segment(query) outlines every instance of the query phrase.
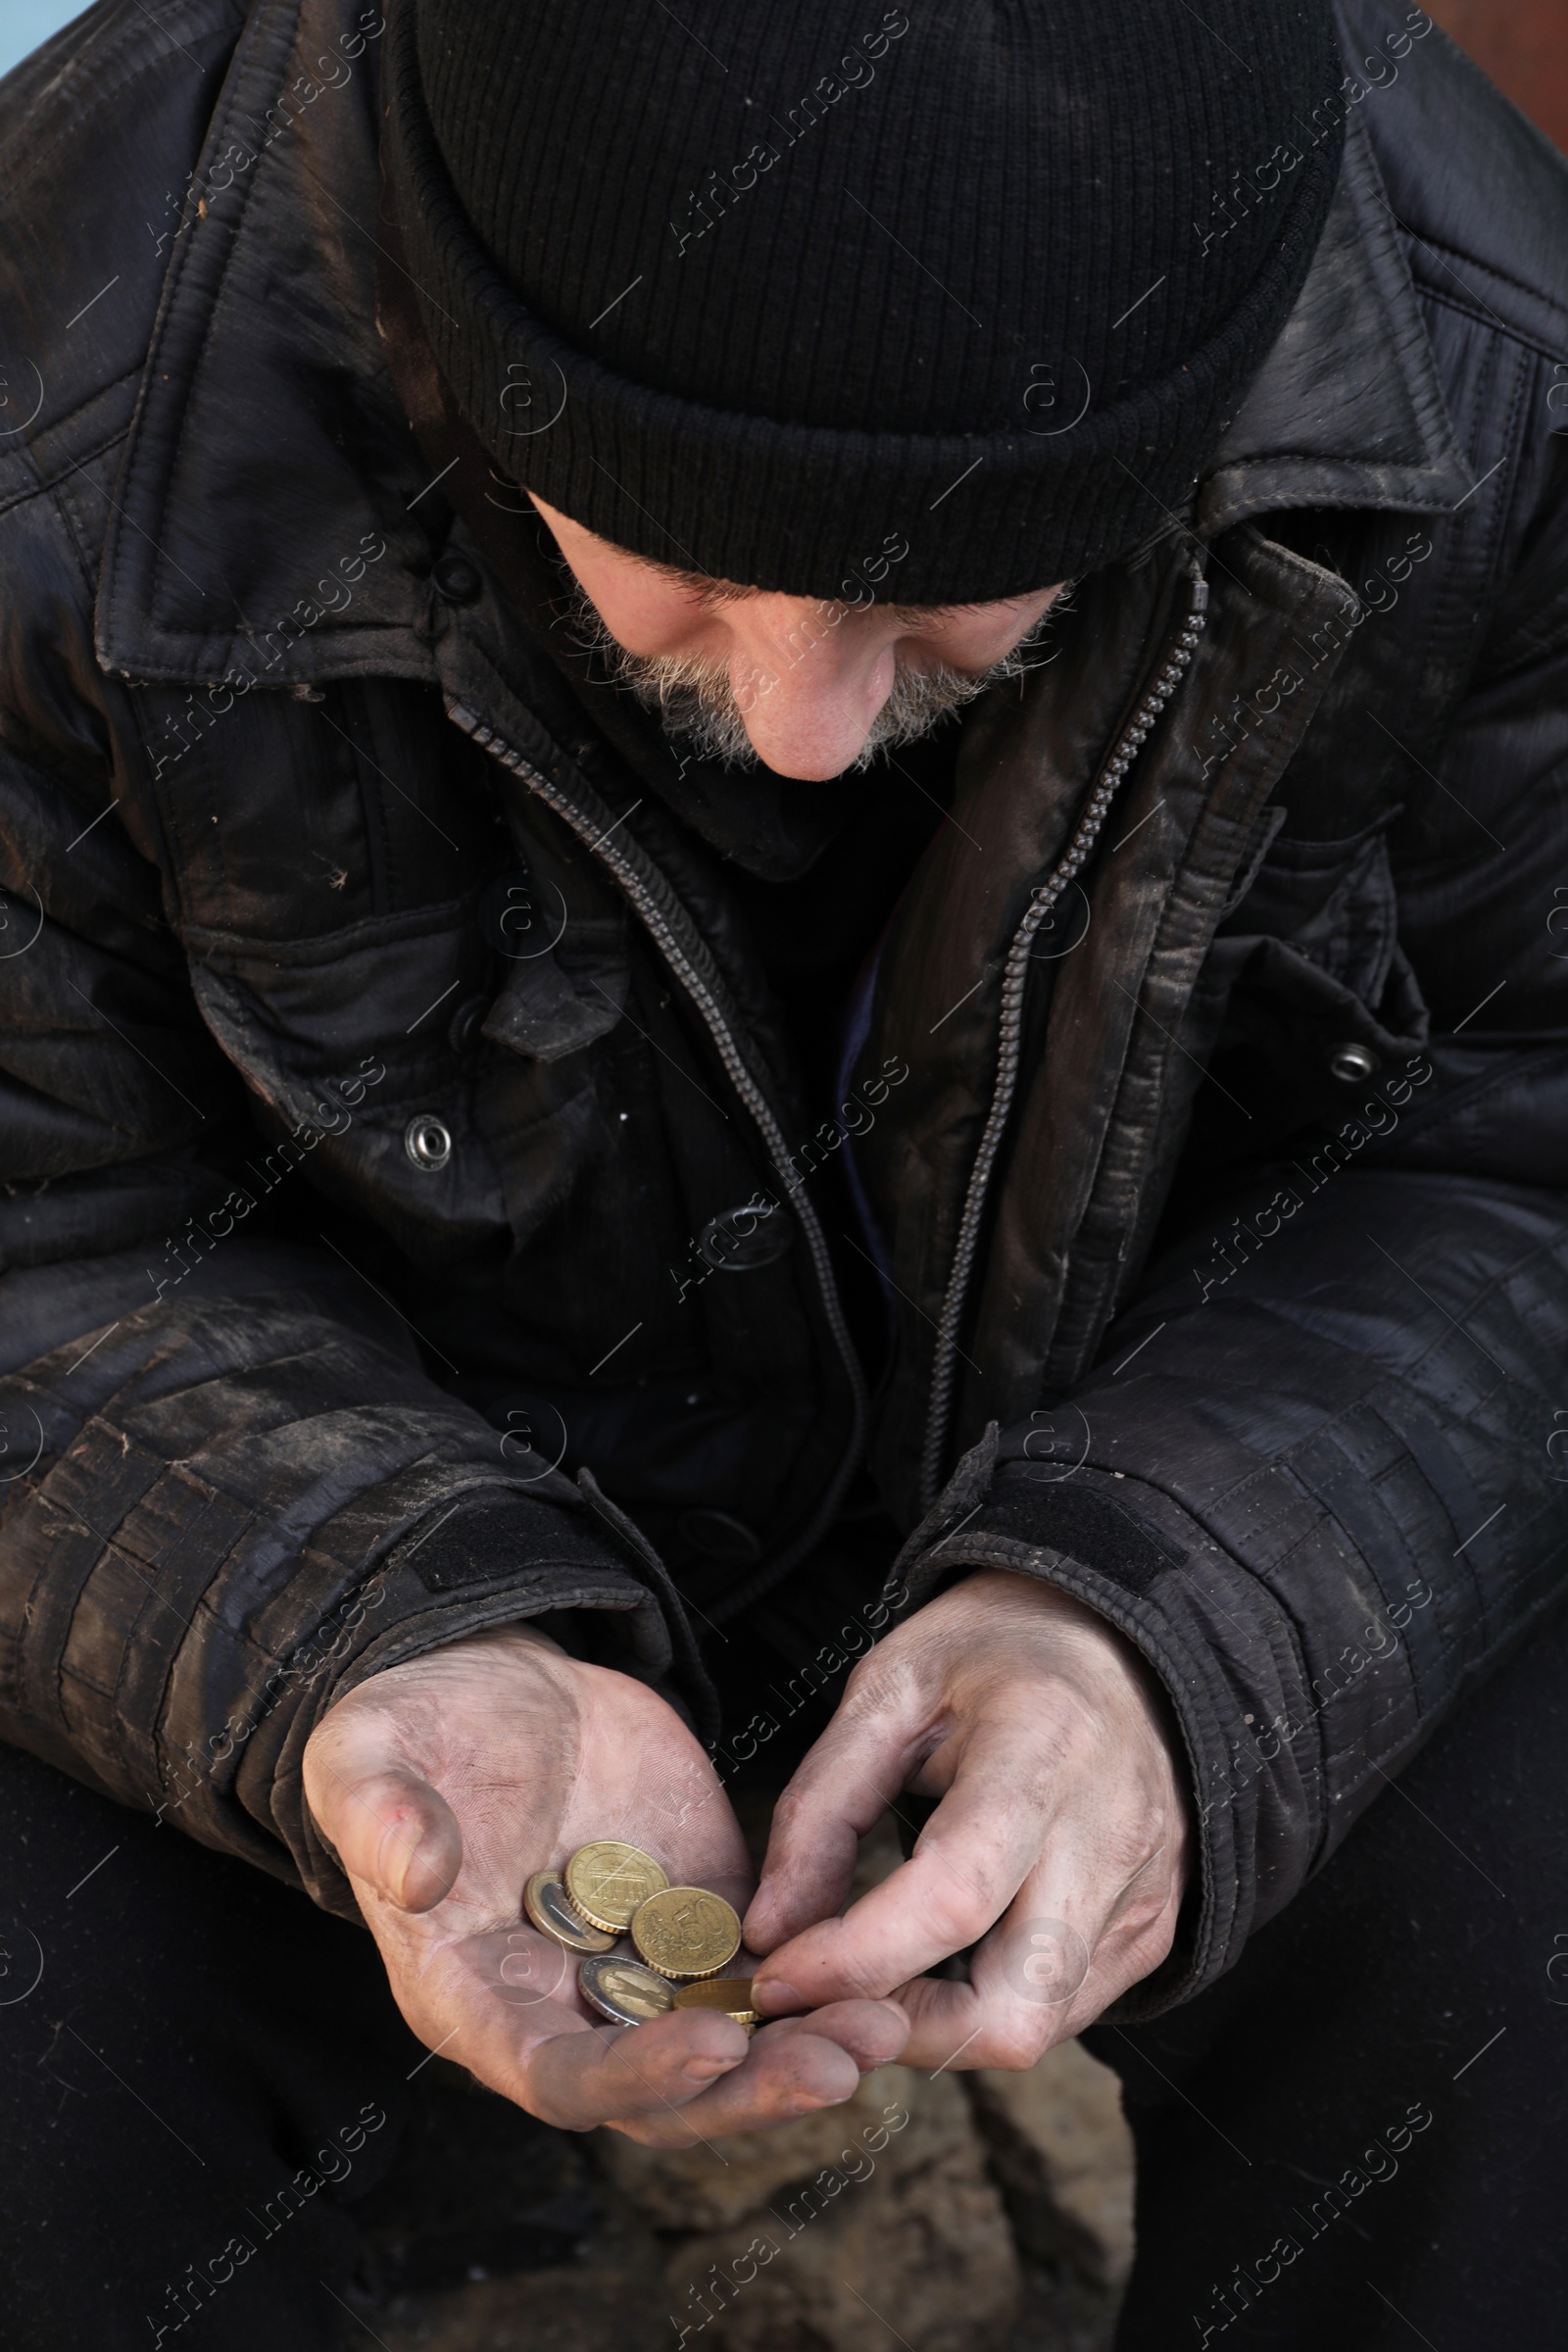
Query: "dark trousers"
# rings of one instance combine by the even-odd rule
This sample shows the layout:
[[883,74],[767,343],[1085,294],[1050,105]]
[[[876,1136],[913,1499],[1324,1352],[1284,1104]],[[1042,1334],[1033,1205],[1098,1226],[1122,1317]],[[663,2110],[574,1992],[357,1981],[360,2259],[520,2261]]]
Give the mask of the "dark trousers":
[[1116,2340],[1117,2352],[1267,2345],[1286,2352],[1483,2352],[1568,2347],[1568,1618],[1560,1614],[1476,1694],[1382,1794],[1330,1863],[1250,1945],[1240,1965],[1202,1997],[1138,2030],[1096,2029],[1087,2043],[1119,2073],[1139,2151],[1138,2258]]
[[322,2352],[340,2342],[341,2296],[359,2248],[351,2202],[385,2178],[407,2119],[410,2074],[424,2054],[398,2015],[370,1938],[252,1867],[197,1846],[176,1828],[120,1808],[14,1749],[0,1747],[0,2145],[6,2211],[0,2237],[0,2342],[11,2352],[153,2352],[158,2343],[205,2352]]
[[[1382,1796],[1336,1858],[1214,1990],[1148,2029],[1097,2032],[1092,2044],[1122,2072],[1140,2148],[1139,2257],[1118,2340],[1122,2352],[1255,2343],[1288,2352],[1475,2352],[1568,2345],[1568,1620],[1559,1620],[1503,1668]],[[0,2341],[12,2352],[175,2346],[183,2352],[320,2352],[337,2342],[360,2239],[354,2207],[392,2168],[424,2054],[396,2016],[370,1940],[257,1872],[97,1798],[29,1758],[0,1747],[0,2155],[7,2194],[0,2247]]]

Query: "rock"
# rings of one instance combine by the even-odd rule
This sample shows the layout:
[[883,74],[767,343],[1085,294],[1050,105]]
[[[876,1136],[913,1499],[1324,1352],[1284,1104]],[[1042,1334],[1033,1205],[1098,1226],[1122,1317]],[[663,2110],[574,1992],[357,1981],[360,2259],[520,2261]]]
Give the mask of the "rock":
[[963,2096],[953,2080],[891,2066],[866,2077],[853,2101],[758,2140],[756,2147],[786,2142],[771,2170],[775,2185],[764,2203],[727,2228],[685,2238],[665,2265],[675,2339],[702,2331],[717,2352],[858,2352],[888,2329],[913,2352],[958,2352],[1004,2336],[1014,2315],[1020,2274],[1005,2216]]
[[980,2071],[964,2081],[1020,2249],[1032,2259],[1053,2262],[1067,2256],[1102,2283],[1119,2284],[1126,2277],[1133,2258],[1133,2142],[1121,2109],[1117,2077],[1074,2041],[1059,2044],[1027,2072]]

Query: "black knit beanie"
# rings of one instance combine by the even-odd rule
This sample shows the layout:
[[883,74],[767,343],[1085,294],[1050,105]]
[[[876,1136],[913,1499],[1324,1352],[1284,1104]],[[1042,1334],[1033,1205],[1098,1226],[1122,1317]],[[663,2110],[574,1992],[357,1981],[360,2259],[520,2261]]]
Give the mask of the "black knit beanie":
[[1340,165],[1344,111],[1327,0],[396,0],[388,46],[388,168],[426,330],[452,391],[500,469],[606,539],[681,568],[794,594],[927,604],[984,601],[1033,590],[1128,553],[1178,513],[1302,286]]

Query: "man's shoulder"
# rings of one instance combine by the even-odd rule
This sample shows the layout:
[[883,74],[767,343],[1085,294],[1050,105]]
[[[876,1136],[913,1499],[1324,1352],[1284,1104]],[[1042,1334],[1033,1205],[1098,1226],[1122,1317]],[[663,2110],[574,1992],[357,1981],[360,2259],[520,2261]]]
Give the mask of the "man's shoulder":
[[248,11],[243,0],[179,0],[154,17],[133,0],[102,0],[0,80],[0,506],[13,502],[123,430],[146,357],[187,186]]
[[1432,21],[1427,11],[1399,0],[1337,0],[1343,49],[1352,76],[1346,88],[1364,122],[1415,279],[1424,293],[1473,315],[1480,323],[1560,351],[1568,330],[1568,161]]

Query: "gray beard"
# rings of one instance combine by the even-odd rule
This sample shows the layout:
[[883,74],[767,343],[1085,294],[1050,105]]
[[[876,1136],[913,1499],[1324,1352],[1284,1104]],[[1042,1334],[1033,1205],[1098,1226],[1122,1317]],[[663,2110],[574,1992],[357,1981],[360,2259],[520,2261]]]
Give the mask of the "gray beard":
[[[689,742],[700,756],[743,770],[762,764],[750,740],[725,663],[678,657],[643,657],[630,653],[612,637],[593,604],[579,594],[574,619],[583,642],[603,659],[614,683],[629,690],[643,707],[656,714],[667,735]],[[1061,595],[1014,649],[981,674],[967,673],[943,664],[924,669],[899,662],[889,696],[846,773],[865,771],[883,755],[924,736],[950,715],[1001,682],[1022,676],[1043,662],[1031,657],[1065,599]]]

